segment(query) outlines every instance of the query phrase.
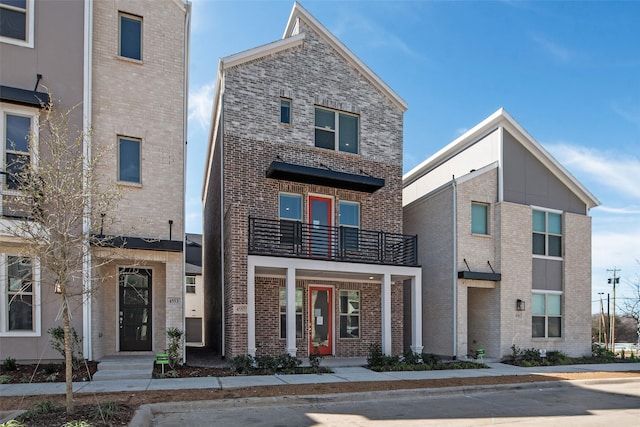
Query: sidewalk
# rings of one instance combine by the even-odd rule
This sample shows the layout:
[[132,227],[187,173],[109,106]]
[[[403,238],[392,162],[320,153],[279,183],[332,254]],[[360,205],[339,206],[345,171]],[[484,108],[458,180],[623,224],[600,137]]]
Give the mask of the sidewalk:
[[[282,385],[378,381],[394,381],[502,376],[509,375],[541,375],[557,373],[607,372],[640,371],[640,363],[594,364],[539,367],[525,368],[499,363],[487,363],[489,369],[444,370],[432,371],[374,372],[362,367],[332,367],[335,373],[329,374],[269,375],[259,376],[241,376],[167,379],[141,379],[83,382],[73,382],[73,392],[80,393],[121,392],[191,389],[217,389],[224,390],[249,387]],[[0,397],[15,396],[55,394],[65,394],[65,383],[36,383],[32,384],[0,384]]]

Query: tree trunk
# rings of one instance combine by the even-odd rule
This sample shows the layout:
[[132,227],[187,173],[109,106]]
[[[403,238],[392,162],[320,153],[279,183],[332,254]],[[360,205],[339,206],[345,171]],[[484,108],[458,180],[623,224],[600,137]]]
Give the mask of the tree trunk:
[[62,312],[64,336],[65,358],[65,372],[66,394],[66,410],[67,414],[74,414],[74,406],[72,384],[73,377],[72,376],[73,369],[70,324],[68,308],[65,292],[62,293],[63,303],[63,312]]

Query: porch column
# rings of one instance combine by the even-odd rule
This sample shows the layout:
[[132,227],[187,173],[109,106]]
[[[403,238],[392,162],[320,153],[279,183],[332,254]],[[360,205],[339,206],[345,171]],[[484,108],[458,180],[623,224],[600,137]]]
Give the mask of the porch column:
[[296,285],[295,281],[296,271],[294,268],[287,268],[286,271],[286,336],[286,352],[290,355],[295,357],[297,352],[296,343]]
[[411,344],[410,348],[415,353],[422,353],[423,349],[422,338],[422,285],[421,272],[419,275],[411,278],[411,300],[412,304],[411,309],[412,331]]
[[382,299],[382,307],[381,312],[382,316],[382,352],[387,355],[392,355],[391,322],[391,276],[389,273],[385,273],[382,278],[381,287]]
[[255,321],[255,267],[252,263],[248,263],[247,268],[247,324],[248,354],[255,357],[256,353]]

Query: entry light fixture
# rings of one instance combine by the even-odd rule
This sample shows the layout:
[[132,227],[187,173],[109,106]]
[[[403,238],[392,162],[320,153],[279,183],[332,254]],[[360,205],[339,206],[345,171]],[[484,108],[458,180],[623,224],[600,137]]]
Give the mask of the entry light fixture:
[[517,299],[516,304],[516,311],[525,311],[525,301],[521,300],[522,299]]

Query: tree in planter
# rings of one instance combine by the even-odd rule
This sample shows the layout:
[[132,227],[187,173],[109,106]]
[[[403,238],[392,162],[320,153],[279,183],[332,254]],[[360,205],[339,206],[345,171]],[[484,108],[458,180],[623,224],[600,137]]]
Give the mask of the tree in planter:
[[[40,288],[51,288],[59,298],[64,344],[66,393],[66,409],[69,414],[74,412],[72,385],[72,350],[73,338],[70,318],[74,303],[81,304],[93,287],[88,285],[93,278],[88,268],[91,262],[91,247],[109,245],[111,241],[102,236],[101,229],[104,219],[115,217],[107,214],[113,211],[121,197],[114,180],[95,176],[102,153],[91,152],[89,132],[72,126],[79,115],[74,107],[68,110],[58,110],[53,101],[53,95],[49,93],[49,103],[43,107],[28,139],[28,152],[7,155],[6,186],[13,191],[3,194],[3,208],[6,216],[8,209],[15,220],[0,230],[20,243],[20,256],[8,257],[8,269],[15,272],[13,293],[9,301],[17,307],[24,303],[24,295],[33,291],[34,281],[39,279],[31,276],[32,264],[40,267]],[[94,260],[92,268],[99,267]],[[20,141],[8,141],[16,144]]]

